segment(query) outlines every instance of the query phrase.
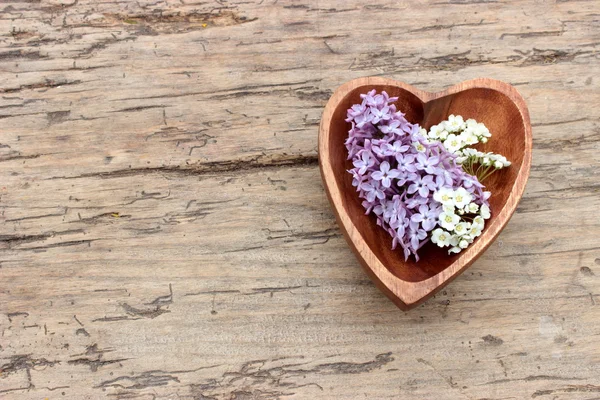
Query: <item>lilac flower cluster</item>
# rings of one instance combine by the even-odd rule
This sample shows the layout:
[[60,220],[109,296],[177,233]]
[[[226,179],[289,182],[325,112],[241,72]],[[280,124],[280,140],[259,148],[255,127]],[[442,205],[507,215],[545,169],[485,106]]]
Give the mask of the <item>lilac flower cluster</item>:
[[389,96],[385,91],[378,93],[374,90],[361,95],[362,101],[348,109],[346,121],[352,124],[345,144],[354,167],[348,171],[353,177],[353,181],[367,214],[373,212],[377,218],[377,224],[384,228],[392,237],[392,248],[402,247],[406,260],[412,254],[418,262],[417,251],[429,240],[431,233],[440,223],[439,218],[444,209],[442,204],[434,199],[434,193],[443,188],[453,190],[463,187],[472,195],[473,201],[480,205],[487,204],[488,192],[483,192],[483,186],[474,176],[466,174],[456,162],[456,156],[448,151],[439,141],[431,142],[425,130],[407,121],[403,113],[397,110],[393,103],[399,98]]

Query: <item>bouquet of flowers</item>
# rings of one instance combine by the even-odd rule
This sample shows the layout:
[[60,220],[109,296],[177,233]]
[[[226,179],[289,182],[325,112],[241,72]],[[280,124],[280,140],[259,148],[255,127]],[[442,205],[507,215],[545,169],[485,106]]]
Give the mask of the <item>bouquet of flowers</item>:
[[448,247],[450,253],[457,253],[470,245],[481,233],[491,215],[488,200],[491,194],[481,182],[495,171],[510,166],[510,161],[498,154],[481,152],[469,146],[488,141],[491,135],[486,126],[472,119],[465,120],[460,116],[450,115],[448,119],[430,128],[429,132],[418,125],[408,122],[402,112],[393,104],[398,98],[391,97],[383,90],[380,94],[373,90],[361,96],[362,102],[348,109],[346,121],[352,124],[345,144],[354,167],[348,171],[353,177],[353,182],[367,214],[374,213],[378,224],[392,236],[392,249],[401,246],[406,260],[412,255],[419,261],[418,250],[430,240],[439,247]]

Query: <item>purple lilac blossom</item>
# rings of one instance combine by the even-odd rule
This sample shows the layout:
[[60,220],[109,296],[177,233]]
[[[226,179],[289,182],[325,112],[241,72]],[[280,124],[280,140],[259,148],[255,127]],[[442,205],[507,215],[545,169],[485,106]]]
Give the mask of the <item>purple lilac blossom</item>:
[[[466,173],[455,161],[456,156],[446,150],[440,142],[430,142],[421,133],[420,125],[408,122],[404,114],[396,109],[394,103],[399,98],[390,96],[384,91],[378,94],[375,90],[360,95],[362,102],[348,109],[346,122],[352,123],[348,138],[345,142],[349,159],[354,167],[348,171],[353,177],[352,185],[355,186],[367,214],[374,212],[378,224],[392,236],[392,249],[401,246],[406,260],[412,255],[419,261],[418,251],[429,239],[430,232],[438,226],[439,215],[442,211],[442,205],[433,199],[433,193],[442,188],[456,189],[462,186],[472,194],[475,202],[480,205],[484,204],[488,205],[489,192],[484,192],[484,187],[475,177]],[[416,146],[418,142],[425,149],[419,153]]]

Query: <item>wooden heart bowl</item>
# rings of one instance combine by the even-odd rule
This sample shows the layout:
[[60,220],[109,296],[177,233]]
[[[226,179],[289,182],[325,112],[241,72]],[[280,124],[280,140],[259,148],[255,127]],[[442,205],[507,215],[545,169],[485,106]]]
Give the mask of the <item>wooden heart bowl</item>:
[[[526,104],[515,88],[506,83],[490,79],[477,79],[464,82],[438,93],[431,93],[419,90],[405,83],[380,77],[357,78],[344,84],[336,90],[326,105],[320,125],[319,138],[319,162],[325,188],[341,229],[349,244],[370,277],[385,294],[401,309],[407,310],[418,305],[446,285],[474,262],[486,249],[498,235],[513,214],[523,193],[531,166],[532,138],[530,120]],[[352,167],[344,142],[347,137],[350,126],[345,120],[347,111],[352,105],[361,102],[359,95],[373,89],[384,90],[391,96],[400,97],[396,103],[397,109],[405,113],[408,121],[419,124],[426,129],[448,118],[449,114],[462,115],[465,119],[472,118],[485,124],[493,135],[487,143],[477,145],[478,150],[503,154],[512,162],[511,166],[493,174],[484,183],[492,193],[490,200],[491,215],[482,234],[469,247],[458,254],[448,255],[447,251],[429,243],[419,250],[420,261],[416,262],[411,258],[406,262],[401,250],[391,250],[392,239],[386,231],[376,225],[374,216],[366,214],[356,191],[352,184],[352,176],[346,171]]]

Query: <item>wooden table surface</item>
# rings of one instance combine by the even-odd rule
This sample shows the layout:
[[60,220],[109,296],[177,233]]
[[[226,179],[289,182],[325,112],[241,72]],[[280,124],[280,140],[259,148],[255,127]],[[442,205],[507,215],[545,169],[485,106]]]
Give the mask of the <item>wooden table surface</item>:
[[[437,2],[310,0],[180,1],[10,0],[0,3],[0,398],[5,399],[400,399],[600,399],[600,7],[599,1],[519,1],[455,0]],[[472,267],[436,296],[410,312],[400,312],[366,277],[339,231],[323,190],[317,162],[317,129],[324,105],[335,88],[351,78],[374,75],[391,77],[434,92],[473,77],[490,77],[514,84],[527,101],[532,118],[534,142],[533,165],[526,192],[515,215],[495,243]]]

